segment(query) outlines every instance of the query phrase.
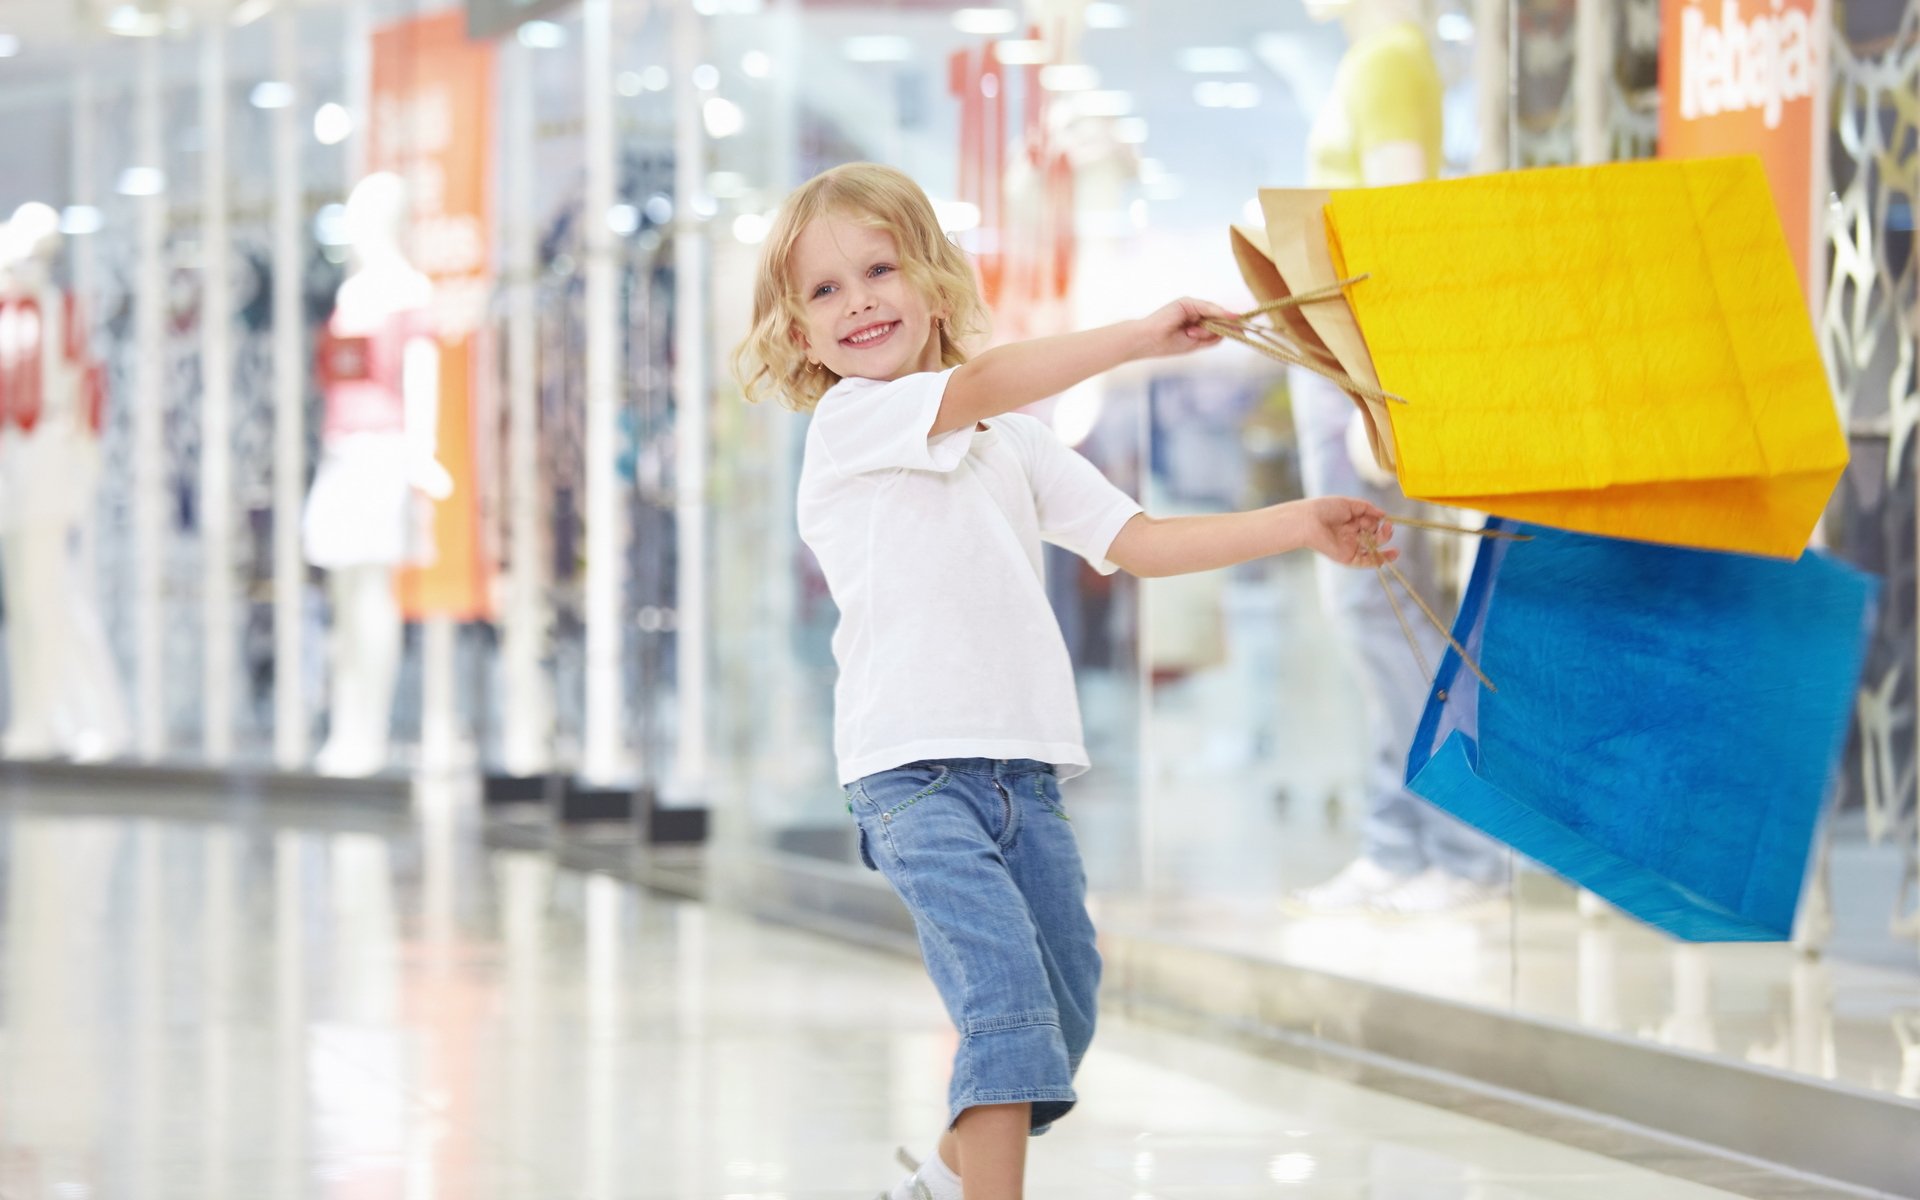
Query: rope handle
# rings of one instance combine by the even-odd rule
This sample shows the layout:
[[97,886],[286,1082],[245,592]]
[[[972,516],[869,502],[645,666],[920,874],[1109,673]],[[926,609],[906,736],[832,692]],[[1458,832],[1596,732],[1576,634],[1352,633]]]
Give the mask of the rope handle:
[[1208,330],[1282,363],[1308,370],[1351,392],[1379,402],[1407,404],[1404,398],[1353,378],[1344,372],[1328,368],[1299,349],[1276,330],[1256,320],[1269,313],[1312,303],[1343,298],[1347,287],[1370,278],[1369,274],[1362,274],[1326,286],[1264,303],[1236,316],[1232,321],[1215,318],[1204,319],[1200,324]]
[[[1375,573],[1418,665],[1423,675],[1430,673],[1431,669],[1395,596],[1390,580],[1398,583],[1433,626],[1442,635],[1464,664],[1491,693],[1498,693],[1497,688],[1466,649],[1453,636],[1450,630],[1401,570],[1392,563],[1380,559],[1380,546],[1369,534],[1362,538],[1362,550],[1376,559]],[[1531,540],[1531,536],[1499,530],[1479,530],[1410,518],[1389,517],[1389,521],[1414,527],[1516,541]]]

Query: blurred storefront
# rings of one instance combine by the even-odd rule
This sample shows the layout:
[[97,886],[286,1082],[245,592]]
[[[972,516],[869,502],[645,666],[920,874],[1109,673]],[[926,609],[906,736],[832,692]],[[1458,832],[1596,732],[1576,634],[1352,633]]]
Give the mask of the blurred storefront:
[[[804,417],[743,403],[726,370],[772,210],[791,186],[843,160],[882,160],[914,175],[978,265],[1000,339],[1025,337],[1138,315],[1181,293],[1245,301],[1226,227],[1258,219],[1257,188],[1301,184],[1346,39],[1319,5],[1071,0],[992,9],[918,0],[468,0],[88,0],[68,6],[0,0],[1,217],[36,202],[58,214],[60,287],[72,293],[105,401],[71,585],[97,605],[106,700],[15,753],[309,769],[332,732],[342,602],[302,551],[301,516],[326,450],[329,326],[351,261],[347,199],[371,171],[394,170],[410,185],[412,263],[431,278],[439,361],[436,453],[453,486],[433,510],[430,557],[395,569],[405,637],[394,655],[391,767],[563,774],[712,810],[711,885],[752,907],[885,922],[884,885],[861,867],[830,759],[833,603],[793,524]],[[1883,579],[1882,617],[1797,947],[1689,948],[1603,913],[1521,862],[1497,912],[1402,920],[1283,916],[1281,898],[1353,857],[1362,812],[1361,702],[1304,560],[1151,583],[1101,575],[1050,549],[1049,588],[1076,662],[1094,769],[1068,795],[1106,928],[1829,1082],[1850,1092],[1920,1101],[1920,833],[1915,814],[1915,267],[1912,243],[1920,10],[1913,2],[1439,1],[1421,10],[1445,93],[1444,173],[1742,149],[1765,153],[1793,236],[1855,459],[1825,525],[1830,547]],[[1132,365],[1045,404],[1038,415],[1156,513],[1220,511],[1297,497],[1301,474],[1284,372],[1232,346],[1202,357]],[[1703,39],[1767,44],[1775,75],[1689,60]],[[0,487],[10,537],[44,502],[17,483],[18,421]],[[20,722],[18,685],[0,714]]]

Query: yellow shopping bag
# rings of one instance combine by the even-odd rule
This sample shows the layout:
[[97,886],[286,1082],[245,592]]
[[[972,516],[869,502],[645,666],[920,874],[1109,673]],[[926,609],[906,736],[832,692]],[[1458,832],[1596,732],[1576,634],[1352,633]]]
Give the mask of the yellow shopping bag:
[[[1379,387],[1407,402],[1376,406],[1390,421],[1390,458],[1405,492],[1414,497],[1592,534],[1784,557],[1801,553],[1846,463],[1847,451],[1807,313],[1759,161],[1750,157],[1525,171],[1405,186],[1332,192],[1323,205],[1328,275],[1353,279],[1345,294]],[[1294,293],[1328,281],[1285,277]],[[1263,207],[1273,214],[1275,193],[1262,193]]]

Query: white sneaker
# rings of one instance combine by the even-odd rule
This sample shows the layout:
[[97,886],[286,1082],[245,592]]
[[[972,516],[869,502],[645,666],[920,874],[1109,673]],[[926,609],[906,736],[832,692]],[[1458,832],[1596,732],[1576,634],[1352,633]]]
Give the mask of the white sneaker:
[[1491,915],[1502,910],[1508,899],[1507,890],[1501,885],[1478,883],[1435,868],[1429,868],[1390,891],[1375,898],[1372,911],[1388,916],[1411,917],[1442,915],[1460,917],[1475,917]]
[[1364,856],[1356,859],[1327,881],[1289,893],[1282,900],[1283,911],[1299,915],[1335,915],[1374,912],[1374,902],[1418,877],[1394,872]]
[[[910,1173],[890,1191],[881,1194],[875,1200],[961,1200],[957,1182],[948,1171],[941,1171],[936,1174],[945,1178],[932,1177],[937,1173],[929,1172],[902,1147],[896,1150],[896,1160]],[[933,1166],[931,1159],[926,1166]]]

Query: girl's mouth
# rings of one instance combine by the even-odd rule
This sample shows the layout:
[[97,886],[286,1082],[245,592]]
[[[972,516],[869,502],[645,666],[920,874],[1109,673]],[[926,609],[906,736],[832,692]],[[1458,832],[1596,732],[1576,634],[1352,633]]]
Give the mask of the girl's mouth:
[[895,321],[870,326],[842,339],[841,344],[851,349],[861,349],[873,347],[887,341],[898,327],[899,322]]

